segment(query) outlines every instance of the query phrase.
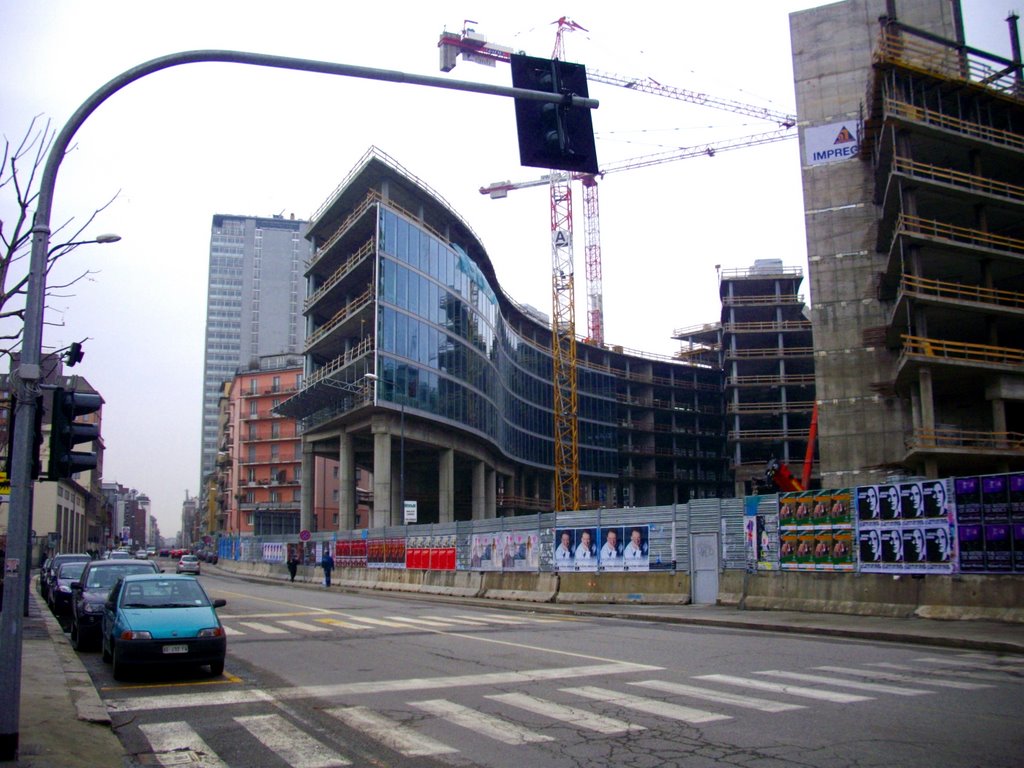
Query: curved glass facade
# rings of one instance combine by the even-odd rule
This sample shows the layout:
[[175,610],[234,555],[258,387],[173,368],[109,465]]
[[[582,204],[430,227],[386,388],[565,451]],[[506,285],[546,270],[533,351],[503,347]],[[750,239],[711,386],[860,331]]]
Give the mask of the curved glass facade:
[[[486,436],[506,455],[518,461],[549,469],[553,464],[552,366],[550,353],[521,337],[503,318],[495,292],[475,263],[457,246],[451,245],[382,204],[379,215],[378,324],[379,398],[423,410]],[[612,375],[590,370],[578,371],[578,423],[580,471],[588,474],[615,476],[617,468],[615,379]]]

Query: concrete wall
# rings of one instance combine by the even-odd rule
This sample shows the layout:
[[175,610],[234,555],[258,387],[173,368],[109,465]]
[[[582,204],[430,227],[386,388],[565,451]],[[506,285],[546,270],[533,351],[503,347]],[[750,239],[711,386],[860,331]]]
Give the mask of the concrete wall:
[[878,616],[968,620],[977,619],[1024,622],[1024,579],[1018,576],[925,576],[842,573],[825,574],[780,572],[750,574],[729,570],[720,576],[719,603],[751,610],[786,610]]
[[[1024,579],[1019,576],[916,576],[905,575],[771,572],[749,573],[737,570],[719,572],[718,604],[750,610],[789,610],[842,614],[963,620],[982,619],[1024,623]],[[689,604],[692,585],[689,574],[678,572],[622,573],[514,573],[463,571],[432,571],[397,569],[339,569],[332,575],[332,584],[342,587],[527,602]],[[286,566],[221,560],[217,567],[242,575],[286,581]],[[322,583],[322,569],[301,566],[297,581]]]

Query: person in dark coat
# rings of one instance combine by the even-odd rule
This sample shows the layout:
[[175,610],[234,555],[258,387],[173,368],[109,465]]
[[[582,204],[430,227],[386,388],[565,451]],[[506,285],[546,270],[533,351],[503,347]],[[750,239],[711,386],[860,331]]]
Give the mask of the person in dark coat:
[[290,581],[294,582],[297,574],[297,570],[299,562],[297,555],[293,553],[290,555],[287,566],[290,577]]
[[325,551],[323,555],[321,563],[324,573],[324,583],[325,587],[331,587],[331,574],[334,568],[334,561],[333,557],[329,551]]

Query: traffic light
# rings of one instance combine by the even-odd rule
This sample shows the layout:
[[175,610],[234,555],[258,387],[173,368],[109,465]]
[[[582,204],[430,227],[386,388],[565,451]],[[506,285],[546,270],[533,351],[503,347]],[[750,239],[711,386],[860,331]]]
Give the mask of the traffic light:
[[69,347],[65,355],[66,363],[68,367],[72,367],[81,361],[85,357],[81,342],[73,342]]
[[99,456],[93,451],[74,451],[75,446],[81,443],[95,441],[100,433],[98,424],[77,422],[77,418],[97,411],[102,407],[102,399],[99,394],[68,391],[57,387],[53,392],[49,460],[46,480],[53,481],[70,477],[79,472],[91,470],[97,466]]
[[[595,174],[599,172],[592,125],[591,110],[587,108],[516,98],[515,109],[521,161],[522,165]],[[558,60],[514,54],[510,58],[513,87],[589,98],[585,66]]]

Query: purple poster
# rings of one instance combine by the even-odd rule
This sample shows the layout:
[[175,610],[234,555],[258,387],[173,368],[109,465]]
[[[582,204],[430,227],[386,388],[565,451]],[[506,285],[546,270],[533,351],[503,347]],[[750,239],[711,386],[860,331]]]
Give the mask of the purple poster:
[[956,478],[954,482],[957,519],[959,523],[969,525],[982,522],[981,490],[979,477],[966,477],[964,478]]
[[1009,524],[997,524],[993,525],[985,524],[984,529],[985,559],[985,570],[989,572],[998,572],[1007,573],[1012,571],[1012,559],[1013,555],[1011,545],[1010,528]]
[[1013,523],[1011,529],[1013,538],[1014,558],[1014,571],[1018,573],[1024,573],[1024,523]]
[[982,478],[982,510],[986,524],[1009,523],[1009,502],[1007,481],[1008,475],[995,475]]
[[1018,523],[1024,523],[1024,474],[1014,474],[1009,476],[1008,481],[1008,492],[1011,522]]
[[960,570],[965,573],[978,572],[983,572],[985,568],[985,555],[982,525],[959,525],[957,529],[959,553]]

